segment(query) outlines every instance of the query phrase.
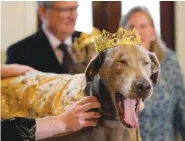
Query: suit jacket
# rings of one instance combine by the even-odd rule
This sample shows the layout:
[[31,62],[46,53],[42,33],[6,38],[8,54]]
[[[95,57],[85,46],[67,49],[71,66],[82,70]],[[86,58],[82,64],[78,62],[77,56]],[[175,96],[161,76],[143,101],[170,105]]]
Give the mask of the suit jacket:
[[[36,69],[44,72],[63,73],[68,73],[70,72],[65,72],[63,66],[59,63],[51,46],[47,38],[42,30],[40,30],[34,34],[12,45],[8,48],[7,53],[7,59],[6,64],[10,64],[15,63],[27,65],[32,67]],[[72,36],[72,39],[74,42],[74,38],[77,37],[77,38],[80,36],[81,32],[79,32],[75,31]]]

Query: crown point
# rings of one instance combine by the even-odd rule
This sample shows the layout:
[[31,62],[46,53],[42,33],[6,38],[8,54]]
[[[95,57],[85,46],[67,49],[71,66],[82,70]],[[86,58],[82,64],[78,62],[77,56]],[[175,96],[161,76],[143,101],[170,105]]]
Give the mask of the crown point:
[[108,32],[105,30],[103,30],[101,36],[98,38],[94,40],[95,46],[96,51],[99,52],[103,51],[107,49],[112,48],[116,46],[119,46],[125,44],[132,44],[141,45],[140,37],[136,29],[130,30],[126,30],[122,28],[119,28],[116,33],[113,34]]

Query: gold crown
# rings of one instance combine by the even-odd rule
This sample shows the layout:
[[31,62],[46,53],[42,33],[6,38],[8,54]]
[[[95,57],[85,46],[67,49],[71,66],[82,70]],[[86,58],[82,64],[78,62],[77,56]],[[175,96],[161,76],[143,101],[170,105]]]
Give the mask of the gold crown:
[[74,41],[74,44],[73,45],[74,49],[81,49],[94,42],[95,39],[101,36],[101,33],[99,29],[98,31],[98,29],[93,27],[93,29],[91,33],[89,34],[84,32],[83,31],[78,39],[77,37]]
[[98,38],[94,40],[95,46],[96,51],[99,52],[103,51],[109,48],[111,48],[125,44],[132,44],[141,45],[140,37],[136,30],[135,29],[131,30],[126,30],[122,28],[119,28],[116,33],[113,34],[108,32],[104,30],[102,32],[101,36]]

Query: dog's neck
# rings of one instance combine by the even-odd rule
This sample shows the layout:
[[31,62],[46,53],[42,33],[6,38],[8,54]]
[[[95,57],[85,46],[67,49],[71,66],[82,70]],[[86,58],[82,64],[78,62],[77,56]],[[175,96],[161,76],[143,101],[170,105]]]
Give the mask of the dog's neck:
[[102,115],[102,120],[112,120],[117,121],[115,108],[111,98],[110,93],[107,88],[104,84],[99,75],[96,75],[94,78],[94,80],[90,82],[87,82],[85,90],[85,94],[88,95],[97,97],[97,98],[100,102],[102,104],[102,108],[98,111],[100,111]]

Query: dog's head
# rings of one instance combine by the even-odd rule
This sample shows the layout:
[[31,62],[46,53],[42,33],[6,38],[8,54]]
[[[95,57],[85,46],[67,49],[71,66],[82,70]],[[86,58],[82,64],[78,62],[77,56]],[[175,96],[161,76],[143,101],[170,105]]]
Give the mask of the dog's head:
[[87,82],[93,82],[95,77],[98,76],[104,84],[109,91],[110,92],[112,101],[116,110],[116,115],[118,119],[122,122],[122,124],[128,128],[134,128],[138,127],[138,119],[139,103],[144,100],[150,97],[153,91],[152,83],[155,84],[157,83],[159,76],[160,66],[157,58],[155,54],[147,51],[147,50],[140,46],[131,44],[126,44],[121,46],[112,48],[100,53],[94,57],[87,67],[85,73]]

